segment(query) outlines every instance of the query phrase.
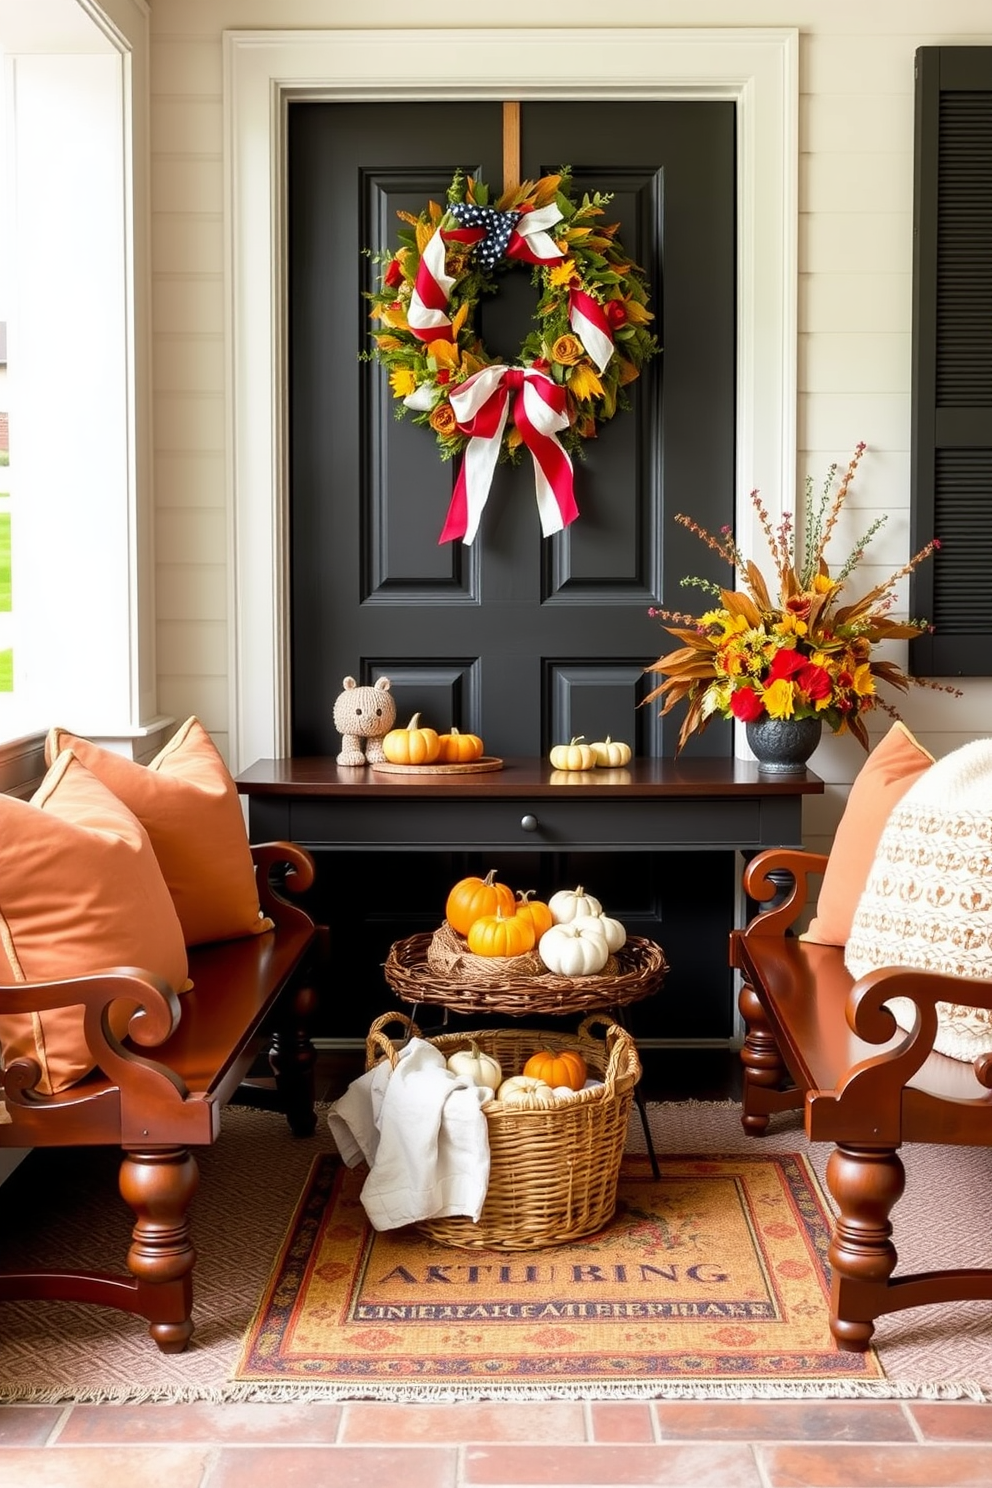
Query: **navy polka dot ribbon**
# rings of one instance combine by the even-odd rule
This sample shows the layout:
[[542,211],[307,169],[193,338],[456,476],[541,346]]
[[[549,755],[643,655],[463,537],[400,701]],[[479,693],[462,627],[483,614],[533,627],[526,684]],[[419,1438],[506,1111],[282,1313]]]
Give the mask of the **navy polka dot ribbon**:
[[463,227],[483,229],[485,237],[473,247],[480,264],[490,272],[505,254],[515,227],[521,214],[513,211],[500,211],[494,208],[477,206],[469,203],[454,203],[449,206],[450,212]]

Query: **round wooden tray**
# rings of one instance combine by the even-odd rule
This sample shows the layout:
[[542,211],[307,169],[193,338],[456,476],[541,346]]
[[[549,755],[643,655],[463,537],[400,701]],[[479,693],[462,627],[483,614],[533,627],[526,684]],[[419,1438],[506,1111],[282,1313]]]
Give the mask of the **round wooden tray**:
[[369,766],[375,773],[388,773],[402,775],[453,775],[486,772],[498,770],[503,767],[503,759],[496,757],[482,756],[472,761],[423,764],[415,765],[389,762],[373,763]]

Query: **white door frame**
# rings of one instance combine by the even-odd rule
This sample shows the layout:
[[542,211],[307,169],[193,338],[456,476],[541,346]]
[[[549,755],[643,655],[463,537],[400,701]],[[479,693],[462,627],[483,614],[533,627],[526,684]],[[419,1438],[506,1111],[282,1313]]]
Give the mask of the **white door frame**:
[[233,769],[289,751],[288,495],[286,437],[285,128],[288,102],[300,98],[351,101],[460,99],[723,99],[737,108],[738,265],[736,506],[740,546],[752,550],[753,513],[746,493],[757,484],[773,520],[794,500],[796,453],[798,146],[798,32],[794,29],[495,29],[408,30],[228,31],[224,33],[228,482],[230,606],[230,744]]

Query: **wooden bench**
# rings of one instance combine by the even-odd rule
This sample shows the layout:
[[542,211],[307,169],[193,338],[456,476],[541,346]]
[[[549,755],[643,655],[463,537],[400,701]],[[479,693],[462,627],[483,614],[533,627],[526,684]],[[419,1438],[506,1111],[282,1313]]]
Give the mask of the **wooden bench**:
[[[0,1125],[0,1147],[119,1145],[123,1150],[119,1188],[136,1219],[124,1274],[37,1271],[0,1274],[0,1298],[58,1299],[112,1306],[148,1319],[150,1334],[163,1352],[182,1352],[192,1333],[192,1274],[196,1257],[186,1216],[200,1177],[191,1148],[215,1142],[221,1132],[221,1110],[238,1089],[267,1045],[277,1100],[296,1136],[311,1136],[316,1126],[313,1093],[314,1052],[306,1030],[315,1007],[314,974],[325,951],[325,933],[293,899],[314,881],[313,859],[299,846],[277,843],[252,848],[261,907],[275,922],[274,930],[255,936],[196,947],[188,952],[193,989],[179,997],[162,980],[130,967],[71,980],[0,987],[0,997],[9,1012],[34,1012],[81,1004],[86,1038],[96,1069],[69,1089],[50,1097],[37,1092],[38,1064],[27,1058],[12,1061],[2,1075],[9,1121]],[[109,1004],[122,996],[139,1004],[123,1043],[116,1040],[106,1020]]]
[[[744,978],[738,1003],[748,1031],[741,1054],[744,1070],[742,1124],[749,1135],[762,1136],[775,1112],[803,1108],[808,1139],[835,1143],[827,1165],[827,1183],[838,1208],[828,1254],[832,1269],[831,1328],[840,1348],[866,1350],[879,1315],[911,1307],[957,1300],[992,1299],[992,1269],[941,1268],[918,1275],[896,1275],[897,1256],[890,1213],[904,1190],[905,1171],[897,1150],[906,1142],[992,1146],[992,1054],[968,1064],[933,1051],[939,1001],[992,1009],[992,983],[947,977],[904,968],[887,968],[854,981],[844,965],[844,948],[801,941],[792,930],[811,895],[811,879],[825,872],[826,856],[776,848],[757,855],[744,872],[747,896],[765,907],[731,937],[731,963]],[[919,1009],[914,1033],[903,1033],[883,1003],[894,996],[908,997]]]

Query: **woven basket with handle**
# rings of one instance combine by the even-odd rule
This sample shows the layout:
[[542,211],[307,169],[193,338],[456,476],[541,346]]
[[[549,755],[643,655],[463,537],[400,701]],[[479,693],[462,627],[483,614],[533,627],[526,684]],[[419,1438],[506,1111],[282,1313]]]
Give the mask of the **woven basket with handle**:
[[[590,1077],[604,1082],[546,1109],[528,1110],[493,1100],[486,1107],[491,1166],[487,1195],[478,1224],[463,1215],[425,1221],[418,1227],[439,1243],[464,1248],[521,1251],[567,1243],[599,1230],[610,1221],[615,1211],[620,1164],[625,1144],[631,1100],[642,1069],[634,1043],[628,1033],[607,1016],[593,1014],[573,1034],[512,1027],[436,1036],[428,1041],[446,1056],[473,1044],[499,1061],[505,1077],[520,1073],[526,1060],[539,1050],[577,1049],[586,1061]],[[386,1057],[393,1065],[406,1038],[421,1036],[416,1024],[402,1014],[390,1012],[371,1026],[366,1045],[366,1069]],[[398,1040],[386,1033],[391,1024],[400,1026]]]

